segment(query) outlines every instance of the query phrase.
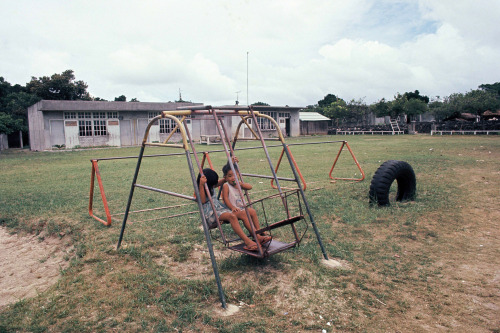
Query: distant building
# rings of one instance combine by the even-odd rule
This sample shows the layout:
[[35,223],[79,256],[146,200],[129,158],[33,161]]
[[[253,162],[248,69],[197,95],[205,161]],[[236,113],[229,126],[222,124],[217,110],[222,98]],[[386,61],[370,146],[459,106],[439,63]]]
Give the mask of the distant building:
[[[170,103],[128,102],[85,101],[64,101],[42,100],[28,108],[28,119],[30,143],[31,150],[36,151],[47,150],[63,147],[67,148],[107,146],[132,146],[141,144],[147,126],[151,119],[160,114],[161,111],[174,110],[178,107],[197,105],[204,105],[200,103]],[[267,107],[262,113],[268,114],[276,120],[285,135],[290,136],[298,136],[300,132],[299,127],[299,108]],[[215,124],[208,116],[192,115],[186,121],[193,140],[198,141],[204,136],[218,134]],[[175,127],[175,122],[169,119],[162,119],[151,127],[148,142],[164,142]],[[250,121],[251,126],[259,126],[264,136],[270,136],[275,135],[275,127],[269,119],[258,118],[258,125],[254,124]],[[237,117],[222,117],[226,128],[234,132],[241,119]],[[239,137],[252,137],[250,130],[242,128]],[[180,141],[180,134],[174,133],[170,141]]]
[[331,119],[322,115],[317,112],[299,112],[300,126],[300,135],[324,134],[328,134],[328,128],[331,122]]

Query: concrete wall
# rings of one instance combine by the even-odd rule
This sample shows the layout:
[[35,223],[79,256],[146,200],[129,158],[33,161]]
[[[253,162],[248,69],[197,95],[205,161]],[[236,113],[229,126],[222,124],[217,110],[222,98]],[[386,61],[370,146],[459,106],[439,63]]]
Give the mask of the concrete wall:
[[8,136],[5,134],[0,134],[0,150],[4,150],[9,148],[8,143]]

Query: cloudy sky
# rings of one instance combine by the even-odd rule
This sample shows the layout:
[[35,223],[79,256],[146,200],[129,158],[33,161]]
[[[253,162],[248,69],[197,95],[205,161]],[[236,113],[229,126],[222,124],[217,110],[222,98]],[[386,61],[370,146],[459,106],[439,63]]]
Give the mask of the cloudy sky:
[[315,104],[327,94],[332,93],[346,100],[363,98],[368,105],[382,98],[391,99],[396,93],[417,90],[431,97],[476,89],[480,84],[500,82],[500,0],[181,0],[105,0],[58,0],[0,0],[0,76],[12,84],[25,84],[33,77],[48,76],[69,69],[75,70],[76,79],[85,81],[92,96],[111,100],[120,95],[149,102],[172,101],[178,98],[180,89],[183,99],[215,105],[233,104],[238,95],[241,104],[260,101],[275,105],[305,106]]

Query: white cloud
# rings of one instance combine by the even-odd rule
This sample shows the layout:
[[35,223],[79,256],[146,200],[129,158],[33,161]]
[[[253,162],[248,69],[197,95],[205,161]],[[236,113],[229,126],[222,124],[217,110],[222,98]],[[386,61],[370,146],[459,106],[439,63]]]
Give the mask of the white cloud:
[[24,84],[33,76],[51,75],[73,68],[77,78],[88,83],[91,94],[111,100],[121,94],[144,101],[165,101],[177,99],[180,88],[184,99],[215,105],[233,103],[238,90],[241,103],[246,103],[247,51],[249,74],[249,102],[261,101],[279,105],[312,105],[330,92],[345,99],[366,97],[368,103],[384,97],[390,99],[398,92],[418,90],[430,96],[442,95],[474,89],[480,84],[500,81],[500,70],[496,64],[500,51],[497,41],[500,30],[497,20],[500,15],[500,2],[487,0],[472,1],[464,0],[354,0],[278,1],[250,0],[179,1],[139,0],[117,1],[77,0],[69,2],[23,0],[0,3],[0,75],[10,82]]

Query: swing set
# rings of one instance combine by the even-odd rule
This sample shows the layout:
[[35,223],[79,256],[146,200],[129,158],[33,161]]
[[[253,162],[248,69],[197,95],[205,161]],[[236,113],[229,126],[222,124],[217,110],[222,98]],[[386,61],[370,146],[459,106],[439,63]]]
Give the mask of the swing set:
[[[190,106],[171,111],[165,111],[151,120],[146,128],[140,151],[138,156],[110,158],[107,160],[116,159],[138,158],[125,211],[123,215],[123,221],[117,246],[119,250],[123,239],[127,221],[130,213],[157,210],[183,206],[187,204],[136,211],[130,211],[135,189],[139,188],[164,194],[187,200],[197,204],[209,253],[223,309],[227,307],[213,250],[212,238],[218,240],[231,250],[259,258],[264,258],[294,247],[300,243],[308,228],[307,218],[312,226],[324,258],[329,260],[322,242],[321,237],[305,195],[306,183],[288,146],[295,145],[342,142],[341,146],[329,174],[330,179],[361,181],[365,176],[347,141],[328,141],[313,143],[286,144],[284,137],[278,124],[272,116],[262,113],[272,108],[264,106],[229,106],[225,107],[199,106]],[[214,121],[224,149],[211,152],[224,152],[233,174],[237,175],[235,186],[240,197],[246,204],[245,211],[251,228],[249,236],[257,240],[257,236],[266,233],[272,234],[273,230],[289,226],[293,240],[283,242],[272,237],[271,241],[263,244],[256,241],[257,251],[251,251],[244,248],[245,243],[238,237],[231,239],[227,236],[222,224],[217,218],[215,225],[209,226],[204,215],[195,170],[202,174],[205,161],[213,169],[209,153],[204,151],[201,162],[186,122],[186,116],[203,115]],[[191,196],[136,183],[144,157],[172,156],[185,154],[195,195]],[[97,162],[104,159],[91,159],[92,167],[89,212],[90,216],[108,226],[111,225],[111,215],[105,195]],[[263,149],[272,176],[256,174],[244,173],[233,159],[236,150]],[[242,190],[243,177],[255,177],[271,180],[271,186],[277,193],[252,201],[247,190]],[[361,178],[346,178],[334,177],[332,173],[344,146],[348,149],[361,174]],[[168,138],[162,143],[150,143],[148,139],[150,128],[160,119],[169,119],[176,124]],[[97,178],[106,215],[106,220],[95,216],[92,209],[95,178]],[[236,148],[240,128],[244,125],[250,130],[253,140],[260,141],[261,145],[257,147]],[[253,128],[249,123],[250,118],[254,124],[258,124],[257,118],[264,118],[272,123],[277,132],[277,138],[265,138],[259,126]],[[265,226],[255,229],[248,208],[260,204]],[[167,147],[183,149],[183,153],[144,155],[145,147]],[[232,116],[241,118],[232,141],[221,117]],[[280,205],[273,205],[274,210],[281,211],[282,218],[269,223],[265,203],[273,200]],[[281,177],[277,175],[280,164],[285,155],[288,160],[293,177]],[[269,154],[268,147],[283,147],[277,165],[274,167]],[[181,143],[168,143],[177,129],[181,135]],[[280,181],[294,182],[296,187],[282,187]],[[212,197],[207,196],[216,217],[217,215]],[[268,140],[279,141],[279,145],[265,145]],[[196,212],[187,212],[167,217],[179,216]],[[298,230],[297,223],[301,223],[304,227]],[[272,107],[273,112],[282,108]],[[207,183],[204,190],[209,193]]]

